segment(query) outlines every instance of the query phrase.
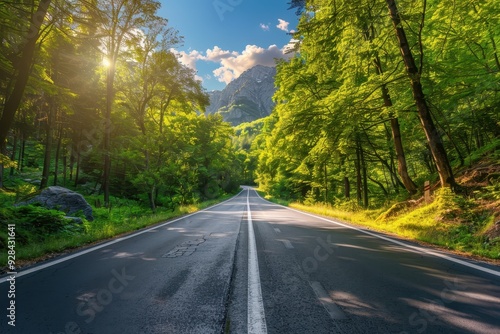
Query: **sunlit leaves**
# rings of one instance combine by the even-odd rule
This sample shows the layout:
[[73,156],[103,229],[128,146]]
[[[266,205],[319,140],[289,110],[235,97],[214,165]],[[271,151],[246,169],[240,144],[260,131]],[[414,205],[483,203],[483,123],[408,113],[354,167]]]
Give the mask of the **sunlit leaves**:
[[[304,9],[295,37],[300,40],[300,51],[291,61],[279,63],[277,76],[273,128],[257,140],[261,143],[258,176],[259,181],[269,191],[279,190],[300,198],[304,197],[304,191],[315,196],[342,183],[344,176],[354,179],[361,147],[371,192],[398,191],[394,146],[392,142],[390,120],[398,117],[409,168],[413,178],[422,180],[435,171],[417,114],[413,95],[385,1],[372,0],[354,1],[311,0],[304,2],[291,2],[292,6]],[[421,72],[419,79],[423,84],[425,94],[447,149],[453,158],[463,159],[464,154],[498,135],[498,100],[500,64],[498,58],[500,6],[497,1],[416,1],[398,0],[398,8],[411,50]],[[384,89],[388,93],[390,104],[383,94]],[[337,188],[338,197],[342,192]]]
[[[53,2],[50,11],[51,29],[45,29],[37,50],[24,103],[9,144],[21,137],[32,145],[43,139],[37,158],[45,151],[46,156],[56,160],[56,165],[64,165],[64,182],[74,181],[75,187],[84,182],[92,182],[96,189],[106,183],[108,177],[112,194],[138,198],[149,202],[153,210],[158,205],[186,203],[216,196],[226,191],[233,191],[238,186],[241,160],[234,151],[231,144],[232,129],[220,117],[203,115],[203,110],[210,100],[192,70],[182,65],[169,49],[182,40],[165,18],[158,17],[159,1],[86,0]],[[35,3],[0,7],[1,54],[0,59],[0,102],[5,99],[18,55],[16,47],[24,42],[23,34],[29,26],[29,17]],[[110,174],[102,175],[101,156],[109,156],[111,161]],[[57,144],[57,155],[54,159],[54,148],[46,138]],[[2,159],[4,166],[12,166]],[[45,137],[39,135],[42,129]]]

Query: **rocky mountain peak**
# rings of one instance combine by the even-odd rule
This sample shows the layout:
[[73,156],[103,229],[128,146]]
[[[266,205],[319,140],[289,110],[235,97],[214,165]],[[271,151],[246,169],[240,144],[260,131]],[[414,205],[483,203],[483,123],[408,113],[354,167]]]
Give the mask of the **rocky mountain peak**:
[[229,83],[222,91],[214,91],[209,93],[210,97],[210,104],[205,111],[210,114],[219,113],[223,116],[224,120],[236,126],[242,123],[249,122],[268,116],[271,112],[274,106],[272,101],[272,97],[275,91],[274,82],[274,77],[277,70],[273,67],[269,67],[258,65],[241,74],[238,78]]

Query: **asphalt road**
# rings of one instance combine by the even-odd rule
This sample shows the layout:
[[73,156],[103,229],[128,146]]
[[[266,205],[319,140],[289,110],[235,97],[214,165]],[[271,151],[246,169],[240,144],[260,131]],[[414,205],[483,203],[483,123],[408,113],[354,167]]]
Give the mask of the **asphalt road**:
[[[233,199],[203,211],[130,236],[21,271],[15,279],[15,298],[8,297],[11,285],[6,276],[0,279],[0,333],[93,333],[400,333],[500,333],[500,267],[475,262],[323,218],[298,212],[272,204],[260,198],[255,191],[246,189]],[[15,327],[8,324],[10,311],[6,309],[15,300]]]

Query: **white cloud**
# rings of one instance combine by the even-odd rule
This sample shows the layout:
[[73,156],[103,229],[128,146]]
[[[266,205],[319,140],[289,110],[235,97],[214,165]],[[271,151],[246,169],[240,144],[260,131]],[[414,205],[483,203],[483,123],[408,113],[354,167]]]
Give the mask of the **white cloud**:
[[[276,59],[290,58],[293,55],[287,52],[291,46],[288,44],[281,48],[273,44],[267,48],[260,47],[255,45],[247,45],[245,49],[240,52],[236,51],[224,50],[217,46],[214,46],[213,49],[208,49],[203,53],[196,50],[188,52],[170,49],[178,58],[180,63],[196,71],[196,65],[197,61],[203,61],[217,63],[221,66],[213,71],[213,75],[219,81],[227,84],[238,77],[247,70],[257,65],[269,66],[272,67],[276,65]],[[213,77],[207,74],[204,77],[196,76],[197,79],[203,81],[203,79],[209,80]]]
[[219,82],[223,82],[227,84],[234,80],[236,77],[235,73],[233,71],[226,67],[221,67],[213,71],[213,73],[217,78]]
[[220,62],[226,59],[237,56],[239,54],[235,51],[230,52],[232,51],[222,50],[220,47],[216,46],[211,50],[209,49],[206,50],[206,56],[203,56],[199,59],[201,59],[214,62]]
[[172,48],[170,50],[178,59],[180,63],[191,69],[196,70],[196,61],[200,59],[202,56],[199,51],[193,50],[188,53],[184,51],[178,51]]
[[[188,53],[184,51],[178,51],[172,48],[170,50],[178,59],[180,63],[196,72],[196,61],[202,59],[203,59],[203,57],[200,52],[195,50],[191,51]],[[203,82],[203,78],[199,75],[195,75],[195,79]]]
[[276,27],[281,30],[287,32],[289,31],[288,27],[290,23],[284,20],[280,19],[278,19],[279,23]]
[[263,23],[260,23],[260,28],[265,31],[269,31],[270,30],[270,26]]
[[289,43],[284,46],[283,49],[282,49],[285,54],[294,53],[296,50],[298,45],[296,44],[300,42],[298,39],[296,39],[292,38],[289,42]]
[[[245,71],[257,65],[271,66],[271,67],[276,65],[276,59],[291,57],[285,53],[285,48],[281,49],[274,45],[269,46],[267,49],[254,45],[247,45],[244,51],[240,53],[236,52],[224,51],[217,47],[212,50],[207,50],[207,56],[205,60],[219,62],[222,66],[212,72],[220,82],[228,83],[241,75]],[[225,57],[220,57],[221,53]]]

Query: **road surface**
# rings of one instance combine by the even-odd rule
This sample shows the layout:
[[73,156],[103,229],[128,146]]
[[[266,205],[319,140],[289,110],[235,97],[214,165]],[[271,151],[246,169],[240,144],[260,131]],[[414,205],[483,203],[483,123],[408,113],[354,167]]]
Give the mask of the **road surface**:
[[[15,284],[6,276],[0,279],[0,289],[2,317],[0,333],[93,333],[393,333],[500,333],[500,269],[495,266],[471,261],[394,238],[282,207],[265,201],[253,189],[245,188],[239,195],[215,207],[64,257],[26,269],[15,276]],[[15,327],[9,324],[10,305],[15,300]],[[13,285],[16,297],[7,297]]]

